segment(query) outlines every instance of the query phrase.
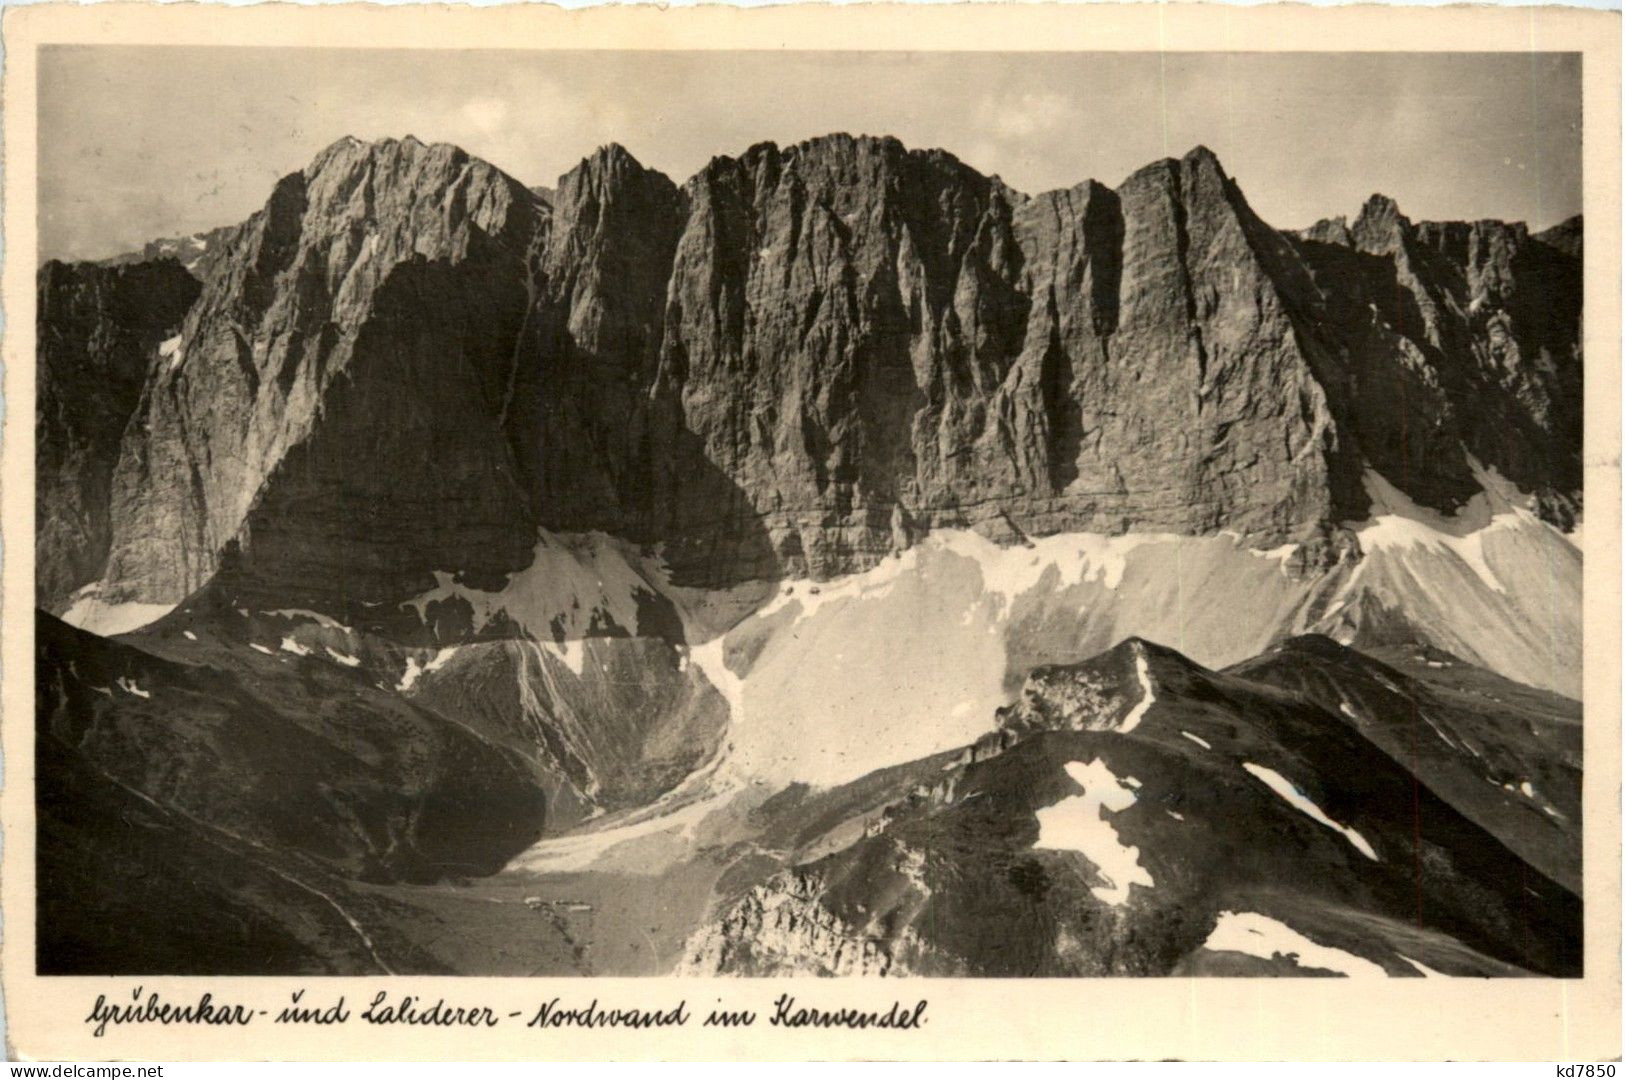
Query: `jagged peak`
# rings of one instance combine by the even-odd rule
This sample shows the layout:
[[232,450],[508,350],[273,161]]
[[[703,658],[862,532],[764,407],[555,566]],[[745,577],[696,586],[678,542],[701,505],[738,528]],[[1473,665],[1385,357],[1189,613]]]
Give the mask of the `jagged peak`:
[[1353,238],[1346,216],[1340,215],[1322,219],[1305,229],[1299,231],[1296,235],[1305,240],[1327,244],[1334,244],[1345,247],[1353,247]]
[[584,191],[598,190],[607,185],[618,185],[631,181],[641,184],[653,184],[662,190],[675,190],[676,184],[663,172],[646,166],[621,144],[610,142],[599,147],[578,162],[576,166],[560,177],[549,201],[551,205],[557,206],[568,202]]
[[1396,201],[1389,196],[1379,193],[1373,193],[1363,205],[1353,227],[1356,232],[1378,225],[1411,224],[1401,211]]
[[853,134],[845,131],[832,132],[802,140],[785,149],[786,154],[804,154],[817,153],[827,148],[842,149],[866,149],[881,150],[901,154],[912,152],[895,136],[877,136],[864,133]]
[[590,154],[583,158],[577,167],[598,170],[628,169],[638,171],[650,171],[622,144],[613,141],[599,146]]
[[1174,178],[1182,174],[1210,172],[1223,182],[1229,178],[1216,154],[1204,144],[1196,144],[1180,158],[1168,156],[1148,163],[1135,170],[1125,179],[1120,188],[1156,175],[1162,175]]
[[1019,195],[998,177],[986,175],[966,164],[954,154],[942,148],[911,149],[895,136],[837,131],[805,139],[785,147],[769,140],[753,144],[736,157],[725,155],[715,156],[691,181],[700,180],[737,165],[752,167],[766,160],[788,164],[799,162],[815,162],[826,157],[874,155],[891,162],[913,162],[924,163],[967,175],[979,181]]
[[458,163],[471,159],[467,152],[454,144],[441,142],[425,143],[414,135],[408,134],[401,137],[384,137],[367,142],[352,135],[347,135],[330,144],[315,156],[303,172],[308,180],[334,167],[350,168],[362,162],[398,157],[415,159],[423,156],[440,157]]
[[1197,144],[1188,151],[1181,160],[1185,164],[1189,166],[1212,168],[1216,170],[1222,175],[1226,175],[1221,162],[1215,152],[1204,144]]

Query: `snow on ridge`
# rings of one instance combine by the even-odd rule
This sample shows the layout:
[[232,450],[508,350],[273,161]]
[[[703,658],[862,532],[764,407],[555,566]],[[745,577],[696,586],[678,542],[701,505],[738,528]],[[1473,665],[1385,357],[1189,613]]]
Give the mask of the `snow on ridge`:
[[1334,821],[1296,785],[1274,770],[1247,761],[1243,766],[1245,770],[1272,790],[1275,794],[1312,819],[1344,836],[1348,842],[1370,860],[1379,861],[1373,848],[1358,831]]
[[426,662],[420,664],[416,655],[409,655],[406,660],[406,665],[401,679],[395,688],[400,691],[410,691],[421,676],[439,669],[457,653],[459,646],[450,646],[441,649]]
[[1280,921],[1258,913],[1226,911],[1220,911],[1215,927],[1201,947],[1211,951],[1235,952],[1268,960],[1280,957],[1289,960],[1302,967],[1333,971],[1347,977],[1388,977],[1388,972],[1376,963],[1343,950],[1317,943]]
[[1154,888],[1152,876],[1139,862],[1139,847],[1123,844],[1105,815],[1120,813],[1137,803],[1135,791],[1119,779],[1102,760],[1068,762],[1064,767],[1068,776],[1084,790],[1036,812],[1040,833],[1034,849],[1078,851],[1094,865],[1107,884],[1090,889],[1100,901],[1118,907],[1129,899],[1131,884]]
[[304,619],[316,622],[321,627],[349,633],[353,632],[350,627],[346,626],[330,616],[308,609],[289,608],[263,611],[265,615],[292,620]]
[[1151,677],[1145,647],[1137,642],[1134,646],[1137,676],[1142,692],[1142,698],[1124,718],[1118,730],[1125,734],[1135,729],[1143,719],[1146,713],[1155,700],[1155,692]]
[[280,649],[298,656],[308,656],[312,654],[309,649],[299,643],[291,637],[285,637],[281,640]]
[[417,658],[409,655],[406,659],[406,664],[401,678],[396,687],[398,691],[410,691],[424,670],[419,664]]

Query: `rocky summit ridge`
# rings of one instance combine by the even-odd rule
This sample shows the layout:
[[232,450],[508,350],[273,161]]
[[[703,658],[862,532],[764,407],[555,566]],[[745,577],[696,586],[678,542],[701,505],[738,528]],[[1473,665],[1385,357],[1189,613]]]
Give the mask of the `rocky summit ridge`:
[[[1530,494],[1542,516],[1565,525],[1578,509],[1581,363],[1578,220],[1542,234],[1499,222],[1413,223],[1378,196],[1357,217],[1287,234],[1265,224],[1207,148],[1145,166],[1113,189],[1094,182],[1029,197],[939,151],[910,150],[894,139],[837,135],[715,159],[681,186],[612,145],[593,153],[543,195],[452,145],[342,139],[275,186],[264,208],[238,226],[209,234],[207,254],[142,287],[140,349],[146,370],[81,455],[109,477],[105,502],[94,491],[72,553],[41,514],[42,606],[60,612],[77,588],[99,580],[104,600],[172,605],[210,582],[251,606],[261,598],[373,623],[448,572],[472,587],[492,587],[530,562],[538,530],[599,531],[662,548],[676,581],[707,586],[784,575],[832,576],[864,568],[938,527],[970,527],[1004,542],[1062,532],[1238,532],[1264,547],[1293,541],[1324,563],[1351,553],[1342,525],[1367,516],[1369,470],[1421,505],[1455,511],[1493,470]],[[73,400],[48,416],[44,402],[94,394],[74,373],[103,354],[87,345],[41,366],[41,455],[72,442]],[[107,305],[40,303],[41,342],[107,341],[130,322]],[[64,276],[159,274],[141,265],[42,269],[42,299]]]

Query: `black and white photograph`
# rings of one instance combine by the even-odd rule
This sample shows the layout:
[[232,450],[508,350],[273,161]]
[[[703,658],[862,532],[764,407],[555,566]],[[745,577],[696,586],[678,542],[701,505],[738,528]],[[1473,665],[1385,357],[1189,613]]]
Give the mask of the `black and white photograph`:
[[1582,979],[1586,973],[1582,583],[1586,544],[1582,55],[1574,52],[1036,52],[294,48],[147,43],[39,49],[33,505],[34,958],[38,976],[922,977],[1033,978]]

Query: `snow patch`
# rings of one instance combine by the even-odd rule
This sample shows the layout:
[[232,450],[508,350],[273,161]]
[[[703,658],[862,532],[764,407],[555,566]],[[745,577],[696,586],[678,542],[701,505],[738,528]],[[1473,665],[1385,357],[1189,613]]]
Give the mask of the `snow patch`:
[[71,604],[61,617],[63,621],[85,631],[107,637],[130,633],[149,625],[173,611],[177,605],[128,602],[122,603],[105,603],[99,597],[100,583],[96,582],[83,588],[76,593]]
[[1272,790],[1275,794],[1312,819],[1344,836],[1353,847],[1370,860],[1379,861],[1375,851],[1360,833],[1331,819],[1297,786],[1274,770],[1249,762],[1242,765],[1245,770]]
[[280,646],[281,650],[300,656],[307,656],[311,655],[311,651],[290,637],[284,637],[281,641]]
[[324,647],[325,652],[335,661],[345,666],[354,668],[361,666],[361,661],[359,658],[339,652],[329,647]]
[[1280,921],[1257,913],[1221,911],[1215,927],[1202,946],[1210,951],[1235,952],[1267,960],[1283,958],[1303,967],[1332,971],[1347,977],[1387,977],[1387,972],[1378,964],[1342,950],[1318,944]]
[[169,361],[168,369],[172,371],[180,366],[184,359],[184,351],[181,346],[182,340],[180,334],[167,339],[160,343],[158,351],[160,357]]
[[455,572],[435,571],[436,586],[401,605],[414,608],[426,623],[430,604],[459,598],[471,606],[474,631],[479,631],[499,615],[506,615],[535,641],[570,641],[598,635],[613,626],[637,636],[640,597],[656,595],[656,586],[635,566],[624,545],[601,533],[566,535],[540,530],[531,565],[511,576],[504,588],[491,592],[457,583]]
[[1117,907],[1129,899],[1131,885],[1155,886],[1150,874],[1139,862],[1139,848],[1123,844],[1105,815],[1120,813],[1138,801],[1133,790],[1119,781],[1103,761],[1093,760],[1087,762],[1071,761],[1064,766],[1067,775],[1084,790],[1082,795],[1069,797],[1036,812],[1041,835],[1033,846],[1038,849],[1078,851],[1093,864],[1107,884],[1092,888],[1092,893],[1103,902]]
[[396,689],[402,691],[409,691],[423,674],[430,673],[444,666],[459,650],[460,646],[449,646],[441,649],[425,663],[420,664],[417,656],[407,656],[405,669]]
[[115,685],[127,693],[140,698],[147,699],[151,699],[151,693],[140,688],[133,679],[121,677],[115,681]]
[[273,655],[275,654],[274,650],[264,645],[257,643],[251,643],[250,648],[267,655]]
[[549,641],[542,642],[543,648],[561,661],[578,677],[584,673],[586,657],[586,642],[582,639],[571,639],[561,643]]
[[1192,742],[1207,750],[1212,750],[1212,745],[1202,738],[1188,731],[1181,731],[1181,735]]
[[1453,749],[1459,749],[1458,745],[1445,732],[1427,713],[1419,713],[1424,721],[1437,736],[1449,747]]
[[690,647],[689,658],[711,685],[722,696],[728,707],[731,721],[737,725],[744,717],[744,680],[727,666],[724,657],[725,635],[719,635],[704,644]]
[[[1373,518],[1356,533],[1365,552],[1383,551],[1402,552],[1415,549],[1440,553],[1454,558],[1490,589],[1505,597],[1508,589],[1485,557],[1484,541],[1487,534],[1539,521],[1528,510],[1516,506],[1508,497],[1505,484],[1496,482],[1487,472],[1478,477],[1486,488],[1453,517],[1418,505],[1376,472],[1368,470],[1364,482],[1373,505]],[[1430,662],[1429,667],[1445,666]]]
[[193,631],[188,630],[183,631],[183,636],[188,640],[195,642],[199,640]]

